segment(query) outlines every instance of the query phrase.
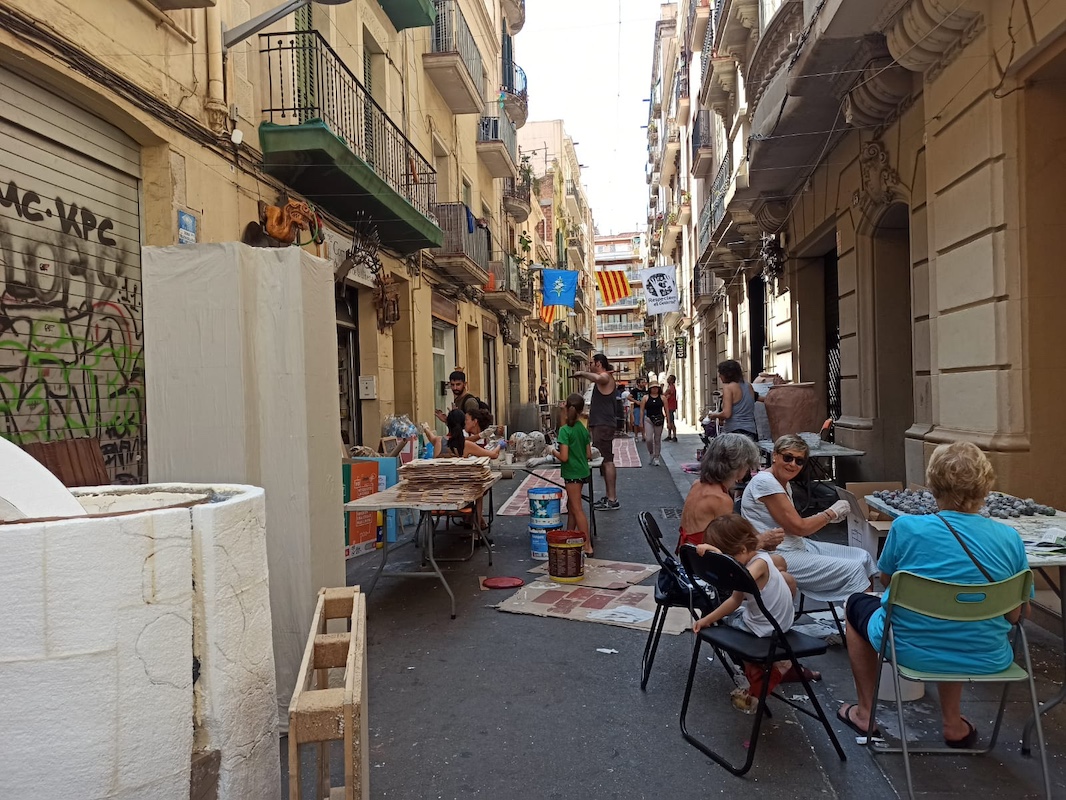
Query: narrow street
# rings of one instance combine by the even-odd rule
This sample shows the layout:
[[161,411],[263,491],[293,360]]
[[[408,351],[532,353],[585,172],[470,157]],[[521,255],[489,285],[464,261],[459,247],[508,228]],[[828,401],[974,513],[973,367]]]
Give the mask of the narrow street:
[[[831,797],[875,799],[907,796],[900,756],[870,756],[843,724],[833,723],[849,760],[841,764],[819,723],[773,702],[773,718],[765,720],[754,767],[745,778],[735,778],[683,740],[677,723],[692,644],[691,635],[663,636],[646,693],[638,687],[645,633],[607,625],[505,613],[493,608],[514,590],[482,591],[478,576],[513,575],[532,580],[527,517],[496,517],[494,563],[490,569],[481,550],[469,561],[444,567],[457,599],[458,619],[448,619],[446,593],[435,580],[382,579],[368,601],[371,795],[376,798],[572,798]],[[693,460],[699,437],[681,433],[679,443],[664,443],[664,467],[653,468],[641,444],[642,469],[619,469],[620,511],[600,513],[596,557],[648,563],[652,560],[635,518],[639,510],[653,511],[668,541],[678,524],[663,517],[680,508],[692,477],[680,471],[680,463]],[[989,756],[914,758],[914,780],[921,797],[1040,796],[1039,761],[1021,758],[1017,744],[1028,704],[1023,688],[1013,690],[999,745]],[[732,709],[727,695],[731,686],[721,666],[702,661],[690,719],[740,760],[752,719]],[[829,714],[854,697],[844,648],[832,645],[827,655],[808,662],[825,676],[814,688]],[[1042,699],[1057,688],[1043,676],[1059,672],[1055,638],[1030,624],[1029,631]],[[995,687],[965,692],[964,708],[985,735],[989,732],[998,697]],[[939,730],[935,695],[930,693],[907,707],[913,735],[934,736]],[[1061,712],[1052,713],[1045,724],[1056,792],[1064,792]],[[378,561],[371,555],[349,562],[348,584],[365,583]],[[498,509],[522,480],[497,483],[494,503]],[[894,707],[882,705],[879,720],[888,733],[896,732]],[[397,550],[397,563],[411,565],[412,548]],[[302,754],[308,766],[314,762],[314,747]],[[439,551],[448,552],[447,535],[440,535]]]

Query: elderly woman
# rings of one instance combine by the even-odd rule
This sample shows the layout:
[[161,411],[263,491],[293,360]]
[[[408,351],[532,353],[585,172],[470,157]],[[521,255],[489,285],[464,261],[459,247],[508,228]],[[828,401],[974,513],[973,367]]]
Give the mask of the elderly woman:
[[790,481],[796,478],[809,458],[809,448],[800,437],[791,434],[780,437],[775,443],[771,466],[753,477],[742,495],[741,513],[760,531],[781,527],[786,535],[777,552],[785,558],[789,573],[794,577],[800,591],[814,599],[828,602],[844,600],[853,593],[867,591],[872,587],[871,577],[878,572],[874,560],[864,549],[812,540],[808,538],[829,524],[844,518],[850,508],[846,502],[838,501],[829,509],[808,517],[801,517],[793,503]]
[[[704,544],[704,531],[713,519],[734,512],[734,500],[731,492],[737,482],[747,477],[760,464],[760,455],[757,445],[746,435],[727,433],[712,439],[701,462],[700,478],[691,488],[686,498],[681,517],[680,536],[678,548],[683,544]],[[781,530],[761,533],[760,542],[762,549],[772,550],[781,543],[783,536]]]
[[[965,584],[989,583],[978,564],[997,582],[1028,569],[1024,546],[1015,530],[977,514],[996,478],[988,458],[971,442],[957,442],[936,447],[927,466],[926,481],[941,512],[935,515],[899,517],[892,525],[879,564],[886,587],[895,571],[904,570],[935,580]],[[929,618],[898,607],[892,612],[898,661],[911,669],[933,672],[994,673],[1006,668],[1014,659],[1008,636],[1010,625],[1018,619],[1021,607],[1005,617],[963,624]],[[837,717],[865,736],[876,692],[877,654],[883,639],[888,591],[881,598],[868,594],[854,594],[847,603],[847,646],[859,702],[840,707]],[[961,715],[961,683],[938,683],[945,745],[971,749],[977,742],[977,729]]]

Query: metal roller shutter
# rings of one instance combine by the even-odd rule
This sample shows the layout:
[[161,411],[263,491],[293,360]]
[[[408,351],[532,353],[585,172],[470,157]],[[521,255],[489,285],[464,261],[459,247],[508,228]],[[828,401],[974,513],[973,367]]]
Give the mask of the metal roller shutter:
[[140,153],[138,145],[123,132],[40,85],[0,67],[0,208],[0,435],[20,444],[86,436],[99,438],[110,477],[115,482],[132,483],[146,480],[139,201]]

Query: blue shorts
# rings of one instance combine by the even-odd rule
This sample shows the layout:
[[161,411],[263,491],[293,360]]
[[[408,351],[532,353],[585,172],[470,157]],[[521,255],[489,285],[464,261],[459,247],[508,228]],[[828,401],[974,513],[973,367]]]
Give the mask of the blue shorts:
[[634,425],[638,427],[642,425],[642,413],[639,408],[635,408],[633,412]]

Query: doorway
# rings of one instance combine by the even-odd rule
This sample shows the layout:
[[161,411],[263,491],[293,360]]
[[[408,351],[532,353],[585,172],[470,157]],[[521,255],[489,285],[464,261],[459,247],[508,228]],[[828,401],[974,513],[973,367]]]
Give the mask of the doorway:
[[909,209],[906,204],[896,203],[885,212],[872,234],[872,271],[873,289],[871,307],[873,313],[874,361],[872,374],[876,393],[875,433],[881,454],[880,473],[887,479],[902,480],[906,473],[905,434],[914,422],[912,346],[913,325],[911,303]]
[[[455,327],[434,319],[432,333],[433,341],[434,397],[434,408],[446,411],[452,406],[448,377],[454,368],[456,361]],[[443,431],[445,426],[438,421],[436,426]]]
[[766,284],[761,276],[756,276],[748,282],[749,350],[750,369],[748,378],[753,381],[764,371],[766,346],[768,342],[766,331]]
[[842,411],[841,388],[841,361],[838,262],[837,251],[834,249],[822,256],[824,297],[824,314],[826,365],[827,413],[829,418],[836,420],[840,418]]

